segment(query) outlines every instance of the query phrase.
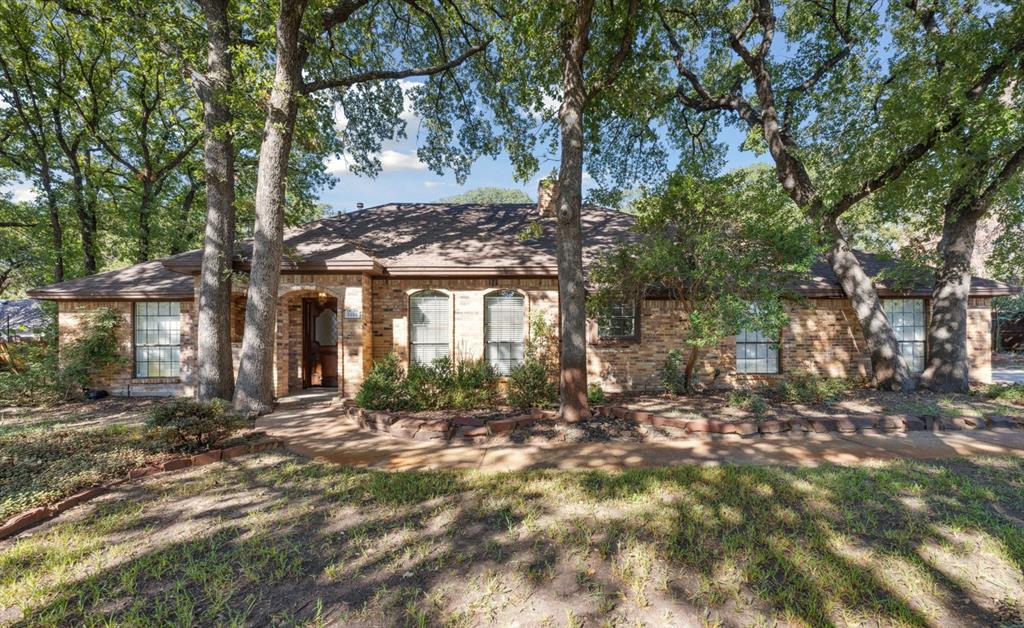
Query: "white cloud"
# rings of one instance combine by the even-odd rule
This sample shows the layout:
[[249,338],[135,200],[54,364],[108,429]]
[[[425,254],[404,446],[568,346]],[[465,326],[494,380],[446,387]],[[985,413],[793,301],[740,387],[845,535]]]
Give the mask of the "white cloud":
[[423,183],[424,187],[431,188],[440,187],[448,184],[442,181],[425,181]]
[[26,184],[11,184],[0,187],[0,193],[7,195],[9,194],[12,201],[17,203],[24,202],[32,202],[38,197],[38,193],[33,186]]
[[385,149],[379,156],[380,161],[385,172],[391,171],[410,170],[427,170],[427,165],[419,160],[415,153],[405,153],[389,149]]

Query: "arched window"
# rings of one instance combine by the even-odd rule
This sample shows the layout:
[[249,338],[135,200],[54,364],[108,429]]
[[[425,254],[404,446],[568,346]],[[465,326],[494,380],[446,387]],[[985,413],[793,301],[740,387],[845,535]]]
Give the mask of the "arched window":
[[410,358],[413,363],[429,364],[439,357],[444,357],[450,355],[449,344],[449,297],[441,292],[433,291],[424,291],[411,295],[410,300]]
[[512,290],[504,290],[486,295],[484,300],[485,310],[485,359],[502,375],[508,375],[512,368],[523,361],[524,349],[525,316],[524,315],[525,299],[523,295]]

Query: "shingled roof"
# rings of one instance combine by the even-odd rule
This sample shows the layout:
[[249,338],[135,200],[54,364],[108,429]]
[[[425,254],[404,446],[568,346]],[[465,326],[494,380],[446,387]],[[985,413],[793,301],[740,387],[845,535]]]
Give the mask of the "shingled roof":
[[[322,219],[285,231],[284,272],[364,272],[382,276],[556,276],[555,221],[549,217],[538,221],[536,204],[436,204],[414,203],[381,205]],[[185,299],[192,298],[192,275],[200,270],[202,250],[196,250],[163,259],[40,288],[30,292],[32,296],[45,299],[150,298]],[[632,215],[611,209],[589,206],[582,213],[585,266],[619,243],[634,240]],[[843,296],[841,288],[829,265],[823,259],[812,267],[811,276],[795,288],[808,296]],[[998,281],[974,277],[971,293],[980,297],[1014,294],[1020,289]],[[856,253],[872,278],[896,263],[873,254]],[[880,283],[879,292],[883,295],[929,296],[932,284],[923,280],[920,285],[897,292]],[[253,241],[243,240],[236,245],[235,269],[248,270]],[[535,222],[541,228],[538,236],[531,227]]]

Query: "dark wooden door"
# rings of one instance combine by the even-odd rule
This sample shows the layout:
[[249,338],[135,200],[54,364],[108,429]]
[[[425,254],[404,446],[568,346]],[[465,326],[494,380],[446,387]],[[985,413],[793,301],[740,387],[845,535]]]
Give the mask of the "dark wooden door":
[[333,298],[324,299],[308,298],[303,300],[303,352],[304,356],[303,381],[304,387],[322,386],[327,387],[338,387],[337,317],[337,300]]

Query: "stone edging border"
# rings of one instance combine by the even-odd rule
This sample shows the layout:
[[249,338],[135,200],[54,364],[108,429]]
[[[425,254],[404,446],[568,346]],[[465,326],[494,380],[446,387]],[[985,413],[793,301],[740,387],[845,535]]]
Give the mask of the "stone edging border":
[[22,531],[52,518],[76,506],[106,493],[113,488],[129,481],[166,472],[177,471],[209,464],[252,453],[283,447],[286,443],[282,440],[272,438],[188,456],[173,458],[154,465],[129,470],[124,478],[82,490],[51,505],[35,507],[10,518],[0,526],[0,540],[13,536]]
[[442,440],[460,440],[470,443],[480,443],[497,434],[508,433],[542,419],[553,419],[558,417],[555,411],[534,408],[515,416],[487,421],[471,416],[457,416],[449,420],[443,419],[421,419],[400,414],[380,411],[369,411],[353,406],[346,406],[345,411],[346,417],[358,424],[359,428],[377,432],[385,432],[397,437],[421,441]]
[[[1023,429],[1024,423],[1005,416],[985,418],[968,416],[951,417],[919,416],[908,414],[845,416],[731,422],[712,419],[682,419],[659,416],[649,412],[632,410],[623,406],[602,405],[592,408],[597,415],[605,417],[612,416],[641,424],[684,431],[688,434],[734,435],[741,437],[770,436],[788,432],[817,433],[837,432],[842,434],[867,433],[885,434],[912,431],[952,431],[997,428]],[[438,440],[459,440],[470,443],[481,443],[496,435],[508,433],[542,419],[558,418],[552,410],[532,409],[522,415],[488,421],[472,417],[455,417],[451,419],[422,419],[381,411],[369,411],[350,405],[345,408],[345,415],[365,430],[388,433],[396,437],[423,441]]]

